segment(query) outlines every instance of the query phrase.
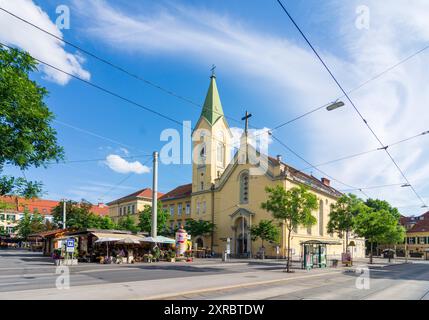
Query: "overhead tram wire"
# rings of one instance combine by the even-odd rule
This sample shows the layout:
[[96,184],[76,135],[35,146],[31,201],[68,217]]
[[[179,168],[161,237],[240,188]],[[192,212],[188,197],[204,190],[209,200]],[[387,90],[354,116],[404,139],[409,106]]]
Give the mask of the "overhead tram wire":
[[[106,192],[101,198],[103,199],[108,195],[114,190],[124,183],[125,182],[132,176],[136,173],[132,172],[131,173],[121,180]],[[152,158],[150,156],[143,164],[144,167]]]
[[[174,92],[159,85],[136,74],[131,72],[124,68],[81,47],[56,35],[29,21],[1,7],[0,6],[0,10],[25,23],[54,38],[70,46],[95,59],[125,74],[144,83],[153,87],[167,94],[179,99],[183,101],[199,108],[203,107],[202,105],[188,98]],[[228,119],[236,122],[241,123],[241,121],[225,115],[224,116]],[[214,110],[214,113],[221,115],[221,113]]]
[[331,77],[340,89],[364,123],[368,129],[379,143],[404,179],[409,185],[413,192],[423,205],[423,207],[428,207],[423,199],[417,192],[413,185],[409,181],[405,174],[383,143],[363,116],[350,97],[336,78],[327,65],[321,57],[298,25],[280,0],[277,1],[291,21],[317,57]]
[[342,181],[335,178],[313,165],[308,161],[283,142],[278,138],[271,134],[271,137],[274,139],[285,148],[290,152],[300,159],[306,163],[312,168],[313,168],[319,172],[323,175],[332,180],[335,181],[340,184],[353,189],[359,191],[363,194],[368,198],[370,197],[363,191],[363,190],[350,185]]
[[[385,149],[383,148],[376,148],[370,150],[350,155],[339,158],[322,163],[316,165],[312,167],[307,167],[299,170],[306,170],[311,168],[323,166],[337,162],[357,157],[371,153],[378,151],[382,151]],[[424,132],[395,142],[386,146],[388,148],[411,140],[424,135],[429,134],[429,131],[424,131]]]
[[[0,10],[45,33],[55,38],[60,41],[65,43],[98,60],[126,74],[158,89],[166,93],[196,106],[201,107],[201,105],[189,99],[177,94],[135,74],[132,73],[123,68],[76,45],[69,41],[63,39],[36,25],[20,17],[5,9],[0,7]],[[118,98],[124,99],[128,102],[139,106],[147,110],[147,111],[155,113],[162,117],[167,118],[171,121],[178,123],[177,121],[153,110],[151,110],[126,98],[124,98],[110,91],[85,80],[75,76],[36,58],[36,60],[60,72],[62,72],[74,78],[82,81]],[[429,46],[422,49],[414,54],[399,62],[398,63],[372,78],[368,80],[359,86],[352,90],[353,91],[358,89],[369,82],[378,78],[389,71],[427,49]],[[318,107],[273,128],[271,131],[277,129],[302,118],[327,106],[328,104]],[[241,123],[241,121],[230,117],[224,116],[227,118]],[[3,44],[4,47],[12,48],[8,46]]]
[[[145,106],[139,103],[129,99],[98,85],[70,73],[52,65],[48,63],[37,58],[33,57],[33,59],[57,71],[65,74],[86,84],[90,86],[108,94],[124,101],[147,111],[155,114],[159,116],[175,123],[182,126],[183,124],[179,121],[163,114]],[[333,180],[337,181],[346,186],[353,188],[353,186],[343,183],[336,179],[330,176],[326,175]],[[298,157],[299,157],[304,161],[310,165],[310,163],[293,151],[292,152]],[[0,45],[1,45],[12,50],[13,48],[1,42],[0,41]],[[282,144],[282,142],[273,136],[271,136]],[[324,172],[318,169],[317,169],[319,172]],[[213,139],[218,140],[214,136]],[[193,130],[192,126],[190,129]]]
[[[52,37],[64,43],[101,62],[114,68],[119,71],[144,83],[160,90],[167,94],[168,94],[181,100],[197,107],[202,108],[202,105],[192,100],[174,92],[129,71],[124,68],[105,59],[69,41],[64,39],[17,15],[1,7],[0,8],[3,12],[27,24]],[[413,53],[369,79],[347,92],[349,94],[361,88],[370,82],[375,80],[421,53],[425,51],[429,48],[429,44],[423,48]],[[272,130],[276,130],[286,125],[298,120],[323,108],[330,104],[330,103],[324,105],[308,111],[301,115],[276,126]],[[224,115],[228,119],[241,124],[240,120]],[[337,100],[345,97],[345,95],[341,95]],[[265,133],[263,132],[254,136],[256,137]],[[219,112],[215,111],[215,113],[220,114]]]
[[72,129],[95,137],[112,143],[116,144],[125,148],[133,149],[138,151],[141,152],[145,152],[135,147],[121,142],[102,135],[93,132],[86,129],[80,128],[76,126],[64,122],[53,118],[53,122],[57,123],[61,125]]
[[[36,61],[49,67],[57,71],[65,74],[90,86],[103,92],[126,102],[139,108],[154,114],[165,119],[170,121],[180,126],[186,127],[192,131],[196,128],[193,127],[189,127],[184,124],[178,120],[175,119],[160,112],[154,110],[135,101],[125,97],[112,91],[101,86],[84,79],[80,78],[80,77],[63,70],[44,61],[38,58],[32,57]],[[221,140],[214,136],[211,137],[217,141],[225,144],[230,146],[233,148],[237,147],[231,143],[227,143]],[[0,42],[0,46],[3,46],[12,50],[15,48]]]

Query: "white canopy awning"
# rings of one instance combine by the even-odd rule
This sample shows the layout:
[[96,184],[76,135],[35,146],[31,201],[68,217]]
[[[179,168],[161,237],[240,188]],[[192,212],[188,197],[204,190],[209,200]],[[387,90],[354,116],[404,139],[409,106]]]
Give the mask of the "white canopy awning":
[[93,232],[95,233],[91,233],[99,239],[94,242],[96,243],[109,242],[124,241],[124,243],[129,242],[133,242],[133,243],[142,241],[145,237],[130,234],[126,234],[108,233],[99,233]]

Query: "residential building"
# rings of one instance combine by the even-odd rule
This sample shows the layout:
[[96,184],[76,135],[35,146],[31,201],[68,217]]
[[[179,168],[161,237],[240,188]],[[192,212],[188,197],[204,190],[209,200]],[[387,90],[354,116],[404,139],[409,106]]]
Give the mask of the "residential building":
[[405,256],[405,249],[410,257],[417,257],[422,258],[429,259],[429,211],[419,216],[401,217],[400,222],[406,229],[406,237],[404,243],[396,246],[398,256]]
[[[136,222],[138,221],[138,213],[144,209],[146,205],[151,206],[152,204],[152,189],[148,188],[145,188],[125,196],[119,199],[112,201],[107,204],[109,208],[109,216],[114,220],[112,221],[118,222],[120,218],[129,215],[133,217]],[[158,192],[158,198],[162,197],[163,193]]]
[[[52,210],[61,202],[55,200],[37,199],[26,199],[21,197],[9,196],[0,197],[0,202],[8,204],[8,209],[0,209],[0,230],[13,237],[17,234],[16,229],[18,222],[23,218],[25,211],[32,215],[37,213],[41,215],[45,221],[53,222]],[[91,211],[95,214],[104,216],[108,214],[108,207],[104,204],[100,203],[92,206]]]

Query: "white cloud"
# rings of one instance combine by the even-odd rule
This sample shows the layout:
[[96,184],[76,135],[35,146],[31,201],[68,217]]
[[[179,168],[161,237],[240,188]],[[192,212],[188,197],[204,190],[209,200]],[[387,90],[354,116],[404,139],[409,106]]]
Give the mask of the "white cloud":
[[[214,61],[236,77],[240,74],[253,77],[256,87],[248,89],[259,94],[266,92],[266,104],[264,112],[278,115],[280,123],[283,119],[284,108],[289,108],[288,113],[301,114],[311,108],[325,104],[340,95],[337,87],[307,46],[302,46],[287,38],[287,33],[276,35],[257,30],[239,19],[192,8],[177,7],[149,13],[136,12],[129,14],[112,7],[104,1],[83,2],[75,0],[76,7],[83,17],[90,11],[92,19],[87,19],[86,30],[88,34],[116,48],[134,53],[175,55],[181,58],[186,57],[194,63],[208,64]],[[370,8],[370,30],[355,28],[355,8],[361,4],[360,0],[346,2],[337,0],[332,0],[328,7],[337,8],[317,21],[331,24],[338,23],[337,34],[332,35],[337,50],[329,52],[333,46],[321,42],[318,50],[345,88],[350,89],[414,52],[425,46],[429,35],[429,2],[425,0],[414,0],[406,3],[398,1],[386,5],[380,1],[370,0],[365,4]],[[425,52],[350,95],[365,118],[383,142],[388,143],[402,139],[428,129],[429,117],[427,110],[429,74],[427,70],[429,52]],[[299,121],[297,130],[288,126],[274,134],[280,138],[287,136],[290,140],[298,136],[303,145],[297,150],[311,162],[318,163],[379,147],[377,142],[346,100],[346,107],[332,112],[321,111]],[[400,183],[404,180],[384,152],[376,152],[362,157],[336,163],[322,168],[337,179],[357,187]],[[429,178],[429,170],[427,163],[429,148],[424,148],[426,136],[388,149],[424,198],[429,194],[429,189],[425,183]],[[397,188],[367,190],[369,196],[383,198],[398,204],[420,203],[410,189]],[[348,188],[334,181],[334,185],[341,189]],[[307,31],[311,39],[312,28]],[[232,129],[239,135],[241,130]]]
[[150,172],[150,168],[141,164],[139,161],[131,162],[129,162],[124,159],[118,155],[111,154],[106,157],[106,161],[105,162],[107,166],[111,169],[116,172],[125,174],[130,173],[142,174]]
[[[80,54],[73,54],[64,50],[64,43],[17,19],[2,11],[0,13],[0,41],[11,46],[16,46],[28,52],[34,57],[46,62],[67,72],[87,80],[90,80],[90,73],[82,67],[84,60]],[[37,6],[30,0],[0,0],[0,6],[5,9],[61,38],[63,37],[62,33],[41,8]],[[47,66],[41,65],[40,69],[48,80],[64,85],[68,83],[71,77]]]

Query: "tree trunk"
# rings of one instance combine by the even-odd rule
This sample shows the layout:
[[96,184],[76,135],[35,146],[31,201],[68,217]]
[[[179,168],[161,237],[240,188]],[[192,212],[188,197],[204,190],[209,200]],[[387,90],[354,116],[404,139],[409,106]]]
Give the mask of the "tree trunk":
[[348,238],[349,240],[349,232],[350,231],[346,230],[346,236],[345,234],[346,242],[346,252],[345,250],[346,254],[348,251],[348,247],[349,243]]
[[371,240],[370,245],[370,264],[373,264],[373,243]]
[[292,230],[288,229],[288,237],[287,254],[287,271],[289,274],[290,270],[290,253],[291,237],[291,231]]
[[265,254],[264,241],[265,240],[261,239],[262,241],[262,257],[263,261],[265,258]]

